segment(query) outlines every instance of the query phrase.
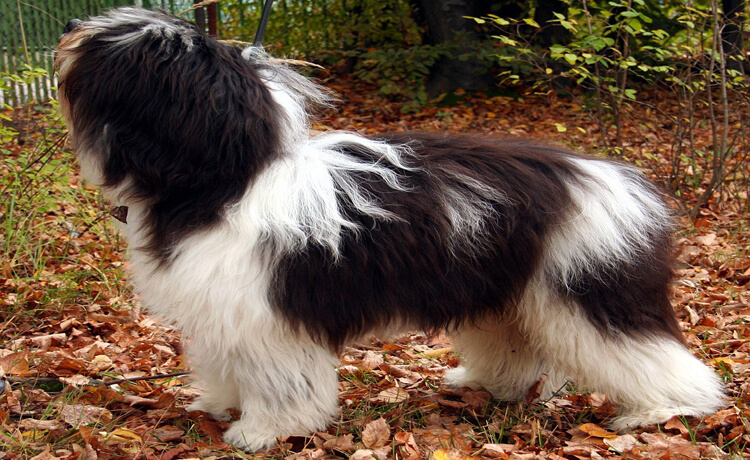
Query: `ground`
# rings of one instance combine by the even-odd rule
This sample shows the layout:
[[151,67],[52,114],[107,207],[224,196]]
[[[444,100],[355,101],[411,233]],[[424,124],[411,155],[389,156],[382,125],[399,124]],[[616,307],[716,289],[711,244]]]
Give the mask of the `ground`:
[[[10,459],[219,458],[248,456],[220,441],[227,424],[202,413],[186,413],[185,407],[196,395],[181,354],[179,333],[143,313],[127,285],[124,245],[110,226],[97,194],[80,184],[64,144],[64,131],[52,107],[7,110],[4,125],[21,133],[4,139],[0,189],[3,194],[0,275],[0,379],[0,460]],[[447,336],[418,334],[353,346],[344,351],[339,371],[341,417],[324,433],[280,439],[277,448],[256,455],[262,458],[432,458],[439,460],[475,457],[523,459],[652,458],[686,459],[750,457],[750,341],[750,226],[737,201],[713,199],[692,218],[682,217],[676,243],[679,264],[674,289],[674,307],[691,349],[724,379],[729,397],[725,409],[702,419],[678,419],[625,434],[607,430],[605,421],[615,409],[605,396],[570,387],[571,393],[538,403],[496,403],[484,391],[452,390],[439,386],[442,373],[459,362]],[[341,96],[338,111],[325,111],[314,129],[353,129],[365,134],[407,130],[486,132],[496,135],[524,135],[594,153],[602,150],[591,142],[598,128],[574,100],[458,93],[449,100],[414,113],[400,113],[402,105],[381,99],[374,89],[346,77],[331,79],[327,84]],[[620,156],[637,164],[647,146],[633,143]]]

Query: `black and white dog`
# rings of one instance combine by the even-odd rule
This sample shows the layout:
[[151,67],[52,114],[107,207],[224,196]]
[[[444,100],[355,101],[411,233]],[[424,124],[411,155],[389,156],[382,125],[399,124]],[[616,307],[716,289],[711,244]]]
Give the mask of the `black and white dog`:
[[444,329],[452,333],[463,364],[445,374],[447,385],[485,388],[501,401],[521,398],[546,373],[548,392],[558,389],[568,377],[584,388],[604,392],[622,407],[612,426],[620,430],[664,421],[677,414],[698,416],[713,412],[724,403],[721,381],[686,348],[669,301],[671,213],[654,187],[630,167],[523,141],[418,133],[396,134],[375,139],[339,131],[310,136],[310,110],[329,99],[318,86],[252,47],[243,51],[206,38],[192,24],[165,14],[128,7],[86,21],[70,22],[56,52],[61,102],[84,178],[101,188],[111,204],[128,208],[127,223],[121,227],[130,244],[133,282],[151,312],[176,324],[183,332],[192,367],[207,393],[190,407],[226,419],[226,408],[240,408],[243,416],[226,432],[226,440],[248,450],[272,446],[278,436],[324,430],[337,413],[337,353],[344,344],[368,334]]

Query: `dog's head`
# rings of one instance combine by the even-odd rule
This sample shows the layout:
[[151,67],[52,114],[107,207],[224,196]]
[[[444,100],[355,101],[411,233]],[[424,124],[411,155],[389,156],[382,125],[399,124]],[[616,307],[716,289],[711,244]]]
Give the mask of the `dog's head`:
[[134,181],[138,194],[148,197],[161,194],[166,190],[190,190],[244,181],[278,152],[280,142],[278,108],[262,75],[265,63],[238,49],[204,37],[193,24],[166,14],[135,8],[123,8],[110,11],[107,15],[70,23],[57,48],[56,67],[59,74],[61,110],[69,122],[72,138],[86,176],[100,186],[115,187],[127,179]]
[[271,60],[258,48],[238,49],[206,37],[191,23],[163,13],[136,8],[120,8],[85,21],[73,20],[68,24],[57,48],[55,62],[59,78],[59,99],[84,178],[103,189],[106,198],[128,207],[136,202],[145,207],[144,228],[147,232],[146,246],[165,258],[178,238],[216,222],[227,207],[241,198],[255,175],[308,134],[310,102],[325,102],[326,96],[317,86],[281,64]]

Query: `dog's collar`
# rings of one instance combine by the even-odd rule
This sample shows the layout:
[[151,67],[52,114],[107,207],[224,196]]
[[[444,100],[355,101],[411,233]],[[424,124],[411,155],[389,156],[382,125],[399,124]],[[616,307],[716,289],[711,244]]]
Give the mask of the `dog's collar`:
[[109,214],[114,218],[122,223],[127,224],[128,206],[115,206],[110,209]]

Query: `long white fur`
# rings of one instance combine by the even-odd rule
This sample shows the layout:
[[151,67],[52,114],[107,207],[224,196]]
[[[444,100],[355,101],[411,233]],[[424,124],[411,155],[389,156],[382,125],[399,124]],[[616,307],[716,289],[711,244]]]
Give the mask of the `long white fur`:
[[[138,249],[138,240],[132,241],[131,252],[133,281],[151,312],[172,322],[182,330],[190,359],[206,394],[189,408],[208,411],[221,419],[226,408],[239,407],[244,415],[224,434],[227,441],[247,449],[258,450],[272,445],[279,433],[306,434],[311,430],[322,430],[337,411],[337,379],[335,368],[337,357],[329,350],[314,342],[303,333],[294,334],[272,310],[267,300],[271,271],[256,248],[263,235],[261,227],[248,220],[239,223],[231,218],[212,230],[189,237],[175,249],[175,263],[159,268],[149,254]],[[137,202],[129,208],[134,220],[126,226],[137,226],[141,207]],[[286,401],[282,407],[275,401]]]
[[713,412],[722,405],[723,391],[718,377],[679,343],[667,337],[641,337],[625,335],[606,337],[585,318],[583,312],[574,305],[570,305],[549,290],[549,283],[539,277],[527,290],[519,311],[522,318],[522,330],[528,334],[530,346],[551,363],[562,374],[575,377],[576,383],[583,387],[604,392],[614,401],[620,403],[625,411],[610,424],[614,429],[624,429],[664,422],[674,415],[700,415]]
[[652,235],[671,230],[669,217],[672,212],[652,193],[646,193],[643,184],[634,184],[634,175],[639,174],[625,166],[607,162],[573,158],[572,162],[586,173],[587,177],[577,177],[575,182],[569,181],[567,185],[573,201],[567,220],[548,236],[546,245],[545,262],[549,271],[560,275],[564,282],[570,282],[585,269],[590,273],[595,273],[598,266],[613,267],[624,261],[634,260],[638,255],[639,248],[649,247]]
[[447,382],[455,386],[485,387],[500,399],[521,399],[529,386],[545,372],[551,377],[545,390],[554,392],[565,377],[574,377],[580,387],[602,391],[625,409],[610,425],[616,429],[627,429],[665,421],[676,414],[689,416],[714,412],[722,405],[723,391],[718,377],[679,343],[668,337],[629,336],[621,333],[608,337],[592,325],[580,307],[551,290],[555,281],[546,279],[548,272],[571,282],[583,268],[614,264],[618,261],[633,260],[637,254],[634,249],[648,243],[651,235],[667,229],[669,211],[665,205],[630,182],[634,180],[633,171],[610,163],[575,158],[576,165],[597,179],[567,185],[574,200],[567,219],[547,237],[544,263],[525,293],[513,315],[506,315],[501,324],[477,328],[473,325],[458,332],[455,346],[465,354],[462,366],[446,373]]
[[665,421],[676,414],[697,415],[714,412],[721,406],[723,391],[718,377],[689,352],[685,347],[670,338],[629,336],[623,334],[607,337],[593,326],[579,306],[570,303],[549,288],[555,283],[546,279],[546,273],[563,274],[565,279],[572,280],[582,268],[631,259],[635,256],[632,249],[649,241],[649,235],[668,224],[668,209],[650,195],[641,192],[641,187],[628,186],[633,176],[625,170],[608,163],[582,160],[573,160],[597,180],[590,182],[568,184],[574,202],[569,219],[547,237],[544,266],[527,288],[515,314],[505,316],[501,324],[493,325],[489,319],[478,328],[472,326],[459,331],[455,339],[457,349],[464,353],[463,365],[446,373],[446,382],[456,386],[486,387],[499,399],[520,399],[543,372],[551,376],[542,397],[559,388],[565,377],[574,377],[579,386],[604,392],[626,410],[610,424],[614,429],[626,429]]
[[443,380],[445,384],[458,388],[465,387],[488,390],[496,399],[503,401],[521,401],[526,398],[531,388],[546,374],[547,379],[540,391],[538,398],[543,401],[555,395],[566,391],[566,376],[553,366],[554,362],[542,355],[531,345],[528,334],[524,331],[520,323],[521,319],[516,313],[509,313],[500,318],[489,317],[469,327],[462,327],[452,336],[454,348],[462,354],[461,366],[446,371]]
[[465,354],[461,366],[446,373],[446,383],[456,386],[485,387],[498,399],[521,399],[530,386],[544,373],[550,376],[542,398],[559,389],[566,377],[575,376],[575,383],[581,387],[603,392],[614,401],[622,405],[624,411],[609,424],[620,431],[663,422],[676,415],[692,416],[715,412],[722,405],[723,391],[718,377],[683,346],[672,339],[655,337],[640,338],[623,335],[608,338],[595,328],[575,305],[570,305],[550,290],[541,273],[527,290],[513,318],[506,318],[501,325],[461,329],[456,336],[456,347]]

